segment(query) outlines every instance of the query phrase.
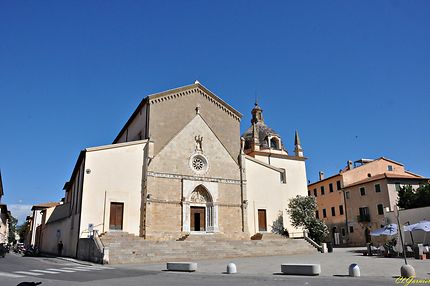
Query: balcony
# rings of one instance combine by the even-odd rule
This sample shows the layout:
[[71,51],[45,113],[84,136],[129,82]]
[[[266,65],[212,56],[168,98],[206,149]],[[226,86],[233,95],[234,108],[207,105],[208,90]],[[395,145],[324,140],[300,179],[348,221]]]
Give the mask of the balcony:
[[368,214],[361,214],[363,215],[358,215],[357,217],[357,221],[360,222],[370,222],[370,215]]

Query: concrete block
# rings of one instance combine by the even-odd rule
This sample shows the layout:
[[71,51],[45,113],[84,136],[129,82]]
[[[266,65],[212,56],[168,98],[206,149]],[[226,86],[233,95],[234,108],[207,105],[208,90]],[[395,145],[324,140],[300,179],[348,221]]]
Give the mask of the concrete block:
[[321,272],[321,268],[320,264],[293,264],[287,263],[289,264],[281,264],[281,271],[283,274],[294,275],[305,275],[312,276],[319,275]]
[[197,263],[191,262],[167,262],[167,270],[170,271],[178,271],[189,272],[193,272],[197,270]]

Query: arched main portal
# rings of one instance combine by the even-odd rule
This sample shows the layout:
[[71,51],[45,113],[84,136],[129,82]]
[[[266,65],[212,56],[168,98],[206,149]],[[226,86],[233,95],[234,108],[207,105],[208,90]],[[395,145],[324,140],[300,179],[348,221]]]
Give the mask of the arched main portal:
[[215,232],[218,228],[217,207],[211,194],[203,185],[197,185],[192,191],[183,203],[183,231],[190,232]]
[[192,193],[190,199],[190,231],[204,231],[212,226],[211,212],[212,206],[212,199],[207,191],[203,186],[199,185]]

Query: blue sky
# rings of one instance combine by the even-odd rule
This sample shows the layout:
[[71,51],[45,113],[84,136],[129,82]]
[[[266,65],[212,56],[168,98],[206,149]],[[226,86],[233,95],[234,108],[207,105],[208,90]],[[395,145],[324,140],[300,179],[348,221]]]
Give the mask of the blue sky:
[[58,1],[0,1],[0,163],[5,191],[3,201],[11,206],[15,215],[23,218],[31,204],[58,200],[63,196],[62,187],[69,178],[79,152],[84,147],[110,144],[142,98],[149,94],[193,83],[197,79],[243,114],[242,132],[250,125],[250,112],[256,95],[263,109],[266,123],[281,134],[288,150],[293,151],[294,130],[299,130],[307,161],[308,179],[315,182],[319,169],[329,175],[339,171],[348,160],[385,156],[404,163],[409,170],[430,177],[430,138],[429,127],[430,87],[430,2],[426,1],[359,1]]

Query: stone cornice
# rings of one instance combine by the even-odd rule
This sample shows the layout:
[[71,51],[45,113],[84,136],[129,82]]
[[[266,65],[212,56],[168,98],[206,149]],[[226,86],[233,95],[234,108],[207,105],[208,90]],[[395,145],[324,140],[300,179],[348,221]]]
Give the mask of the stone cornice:
[[226,184],[230,184],[241,185],[241,180],[231,179],[218,178],[206,177],[193,176],[185,175],[167,173],[164,173],[148,171],[147,176],[153,177],[182,180],[184,179],[189,180],[198,181],[213,182]]
[[[172,201],[156,199],[151,199],[146,202],[151,203],[164,204],[175,205],[190,204],[189,202],[181,201]],[[225,207],[241,207],[241,204],[222,203],[214,203],[214,206]]]

